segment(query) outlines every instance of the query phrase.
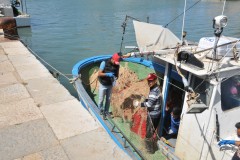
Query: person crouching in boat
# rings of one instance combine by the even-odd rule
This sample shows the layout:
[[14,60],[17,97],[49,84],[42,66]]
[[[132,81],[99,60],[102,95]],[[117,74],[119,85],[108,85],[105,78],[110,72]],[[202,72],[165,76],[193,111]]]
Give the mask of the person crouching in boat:
[[218,145],[221,146],[232,145],[236,146],[236,148],[232,148],[231,146],[231,150],[233,149],[235,150],[235,154],[233,155],[232,160],[240,160],[240,122],[238,122],[238,124],[237,122],[235,126],[237,129],[237,134],[233,136],[229,137],[224,140],[219,141]]
[[145,101],[141,103],[141,107],[146,107],[148,112],[147,118],[146,135],[145,143],[147,152],[152,153],[152,154],[155,152],[156,144],[153,137],[158,125],[160,121],[161,111],[161,91],[157,83],[157,75],[154,73],[150,73],[147,77],[148,84],[150,88],[150,92],[147,99]]

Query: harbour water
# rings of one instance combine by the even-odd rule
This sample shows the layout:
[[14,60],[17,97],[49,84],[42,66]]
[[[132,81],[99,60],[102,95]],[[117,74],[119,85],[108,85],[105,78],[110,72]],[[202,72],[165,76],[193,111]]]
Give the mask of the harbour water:
[[[126,15],[145,21],[148,16],[151,23],[166,25],[176,17],[183,12],[184,4],[184,0],[125,0],[100,0],[90,0],[86,1],[82,0],[72,0],[68,1],[60,0],[43,0],[39,1],[27,1],[27,10],[31,17],[31,28],[23,28],[18,30],[22,40],[36,53],[61,72],[66,74],[70,74],[74,64],[80,60],[93,56],[107,54],[111,54],[120,50],[120,46],[122,37],[122,29],[121,25],[124,20]],[[185,29],[188,32],[187,39],[198,41],[200,37],[213,36],[212,19],[216,16],[222,14],[223,6],[223,2],[215,2],[201,1],[186,12]],[[228,26],[223,30],[223,35],[236,37],[240,37],[240,13],[239,11],[240,1],[227,1],[224,13],[228,18]],[[134,34],[131,21],[128,21],[124,40],[124,44],[129,45],[136,45]],[[182,16],[166,26],[171,30],[179,37],[182,29]],[[60,81],[66,86],[73,95],[77,94],[65,78],[60,77]],[[198,0],[187,0],[187,8],[191,7]]]

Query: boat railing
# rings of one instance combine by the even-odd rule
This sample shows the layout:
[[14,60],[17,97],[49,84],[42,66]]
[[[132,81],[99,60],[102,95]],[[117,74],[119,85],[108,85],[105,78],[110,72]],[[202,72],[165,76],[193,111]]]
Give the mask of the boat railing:
[[[110,116],[107,116],[107,118],[113,126],[112,130],[110,130],[112,131],[110,132],[121,133],[122,137],[123,139],[124,137],[124,148],[125,148],[129,147],[127,145],[127,143],[131,146],[135,153],[136,152],[139,156],[140,158],[144,160],[145,159],[146,159],[142,154],[135,146],[127,137],[115,123]],[[116,127],[118,131],[114,131],[114,130]]]
[[171,151],[171,147],[170,147],[162,141],[160,140],[158,140],[157,144],[159,149],[163,155],[164,155],[170,160],[181,160]]

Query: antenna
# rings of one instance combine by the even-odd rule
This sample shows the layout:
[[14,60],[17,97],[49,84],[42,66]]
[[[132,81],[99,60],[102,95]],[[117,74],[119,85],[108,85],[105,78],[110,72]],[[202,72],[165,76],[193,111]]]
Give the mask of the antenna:
[[223,15],[225,8],[226,0],[224,0],[223,10],[222,11],[222,15]]
[[185,18],[186,8],[186,1],[188,0],[185,0],[184,9],[183,20],[182,27],[181,40],[182,42],[183,40],[183,34],[185,22]]

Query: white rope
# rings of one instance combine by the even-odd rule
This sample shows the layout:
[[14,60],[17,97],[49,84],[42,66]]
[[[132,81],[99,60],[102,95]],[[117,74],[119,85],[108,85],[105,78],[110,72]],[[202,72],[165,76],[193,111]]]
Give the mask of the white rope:
[[217,64],[217,68],[214,69],[208,73],[210,75],[219,69],[224,63],[222,63],[222,62],[227,55],[232,51],[233,51],[233,49],[237,44],[240,40],[240,39],[238,40],[233,44],[235,45],[231,45],[233,46],[229,49],[228,50],[225,54],[219,61]]
[[237,44],[240,40],[239,38],[234,44],[226,53],[221,59],[220,61],[224,61],[223,60],[230,52],[231,51],[232,51],[234,47],[236,47]]
[[[184,92],[185,92],[185,90],[170,82],[167,83],[175,87]],[[164,81],[164,78],[161,77],[157,75],[158,78]],[[137,66],[138,64],[133,63],[133,65]]]
[[183,17],[182,30],[181,37],[181,41],[183,41],[183,34],[185,22],[185,18],[186,8],[186,1],[188,0],[185,0],[184,11]]

